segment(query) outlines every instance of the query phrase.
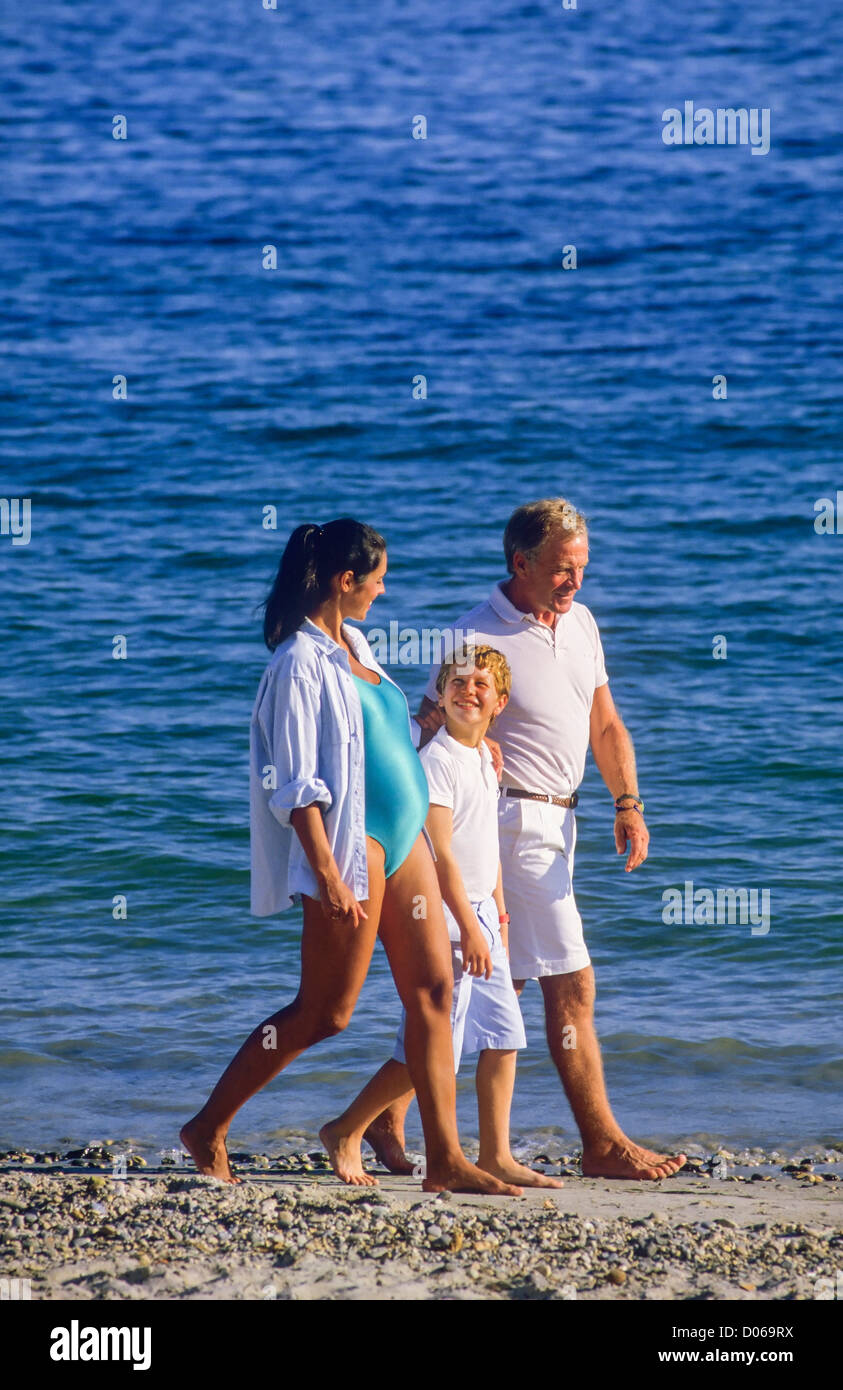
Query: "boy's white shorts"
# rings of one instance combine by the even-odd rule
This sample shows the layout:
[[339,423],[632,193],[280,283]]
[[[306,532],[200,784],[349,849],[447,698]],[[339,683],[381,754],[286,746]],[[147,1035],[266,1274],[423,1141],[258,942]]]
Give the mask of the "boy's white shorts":
[[521,980],[574,972],[589,966],[590,958],[584,939],[581,918],[575,902],[572,882],[577,825],[573,809],[554,806],[550,803],[502,796],[499,801],[498,824],[504,898],[511,919],[509,931],[511,978]]
[[[497,907],[492,897],[480,903],[472,903],[478,919],[488,936],[493,969],[490,979],[464,974],[462,953],[457,943],[451,942],[454,979],[451,1012],[451,1020],[454,1048],[455,1070],[459,1069],[462,1052],[474,1053],[487,1049],[507,1051],[526,1048],[526,1037],[518,999],[513,986],[508,960],[501,938]],[[405,1063],[404,1038],[406,1015],[403,1011],[393,1054],[393,1060]]]

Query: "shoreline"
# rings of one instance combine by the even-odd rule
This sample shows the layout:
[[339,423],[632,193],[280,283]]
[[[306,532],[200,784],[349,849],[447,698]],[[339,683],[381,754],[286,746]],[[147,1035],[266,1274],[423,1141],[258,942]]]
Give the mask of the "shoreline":
[[191,1166],[132,1164],[124,1178],[113,1177],[106,1149],[90,1153],[50,1165],[0,1160],[0,1276],[31,1280],[31,1299],[296,1300],[782,1300],[827,1297],[843,1261],[843,1193],[840,1155],[819,1174],[806,1165],[791,1173],[728,1172],[722,1177],[696,1168],[654,1183],[609,1181],[568,1174],[561,1189],[526,1189],[521,1199],[422,1193],[419,1179],[391,1176],[372,1163],[378,1187],[347,1188],[309,1154],[284,1156],[285,1171],[264,1154],[236,1163],[243,1181],[234,1186],[197,1175]]

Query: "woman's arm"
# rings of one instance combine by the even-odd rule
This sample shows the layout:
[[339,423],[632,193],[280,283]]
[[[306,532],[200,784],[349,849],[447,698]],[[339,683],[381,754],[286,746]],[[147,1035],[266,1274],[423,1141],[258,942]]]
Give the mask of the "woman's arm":
[[290,823],[298,836],[318,883],[321,903],[326,916],[334,918],[350,916],[352,926],[357,927],[361,918],[366,919],[367,915],[342,878],[329,846],[322,813],[318,802],[307,806],[295,808],[290,815]]
[[319,772],[319,744],[321,725],[321,691],[313,682],[300,676],[288,675],[284,680],[277,671],[267,688],[259,714],[266,744],[272,751],[275,788],[267,804],[281,825],[293,827],[317,880],[320,901],[327,917],[350,917],[355,928],[366,915],[341,877],[327,838],[323,815],[332,805],[331,791]]

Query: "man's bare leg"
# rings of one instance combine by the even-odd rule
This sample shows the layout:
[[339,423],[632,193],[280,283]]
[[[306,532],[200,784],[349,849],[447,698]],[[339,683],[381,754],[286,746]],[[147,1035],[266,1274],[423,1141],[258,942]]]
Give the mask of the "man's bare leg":
[[[367,1084],[350,1106],[338,1117],[324,1125],[320,1131],[320,1138],[327,1152],[335,1173],[345,1182],[354,1185],[377,1185],[377,1179],[364,1170],[361,1152],[361,1142],[382,1114],[388,1115],[395,1105],[403,1118],[414,1095],[408,1067],[391,1058]],[[401,1164],[394,1166],[384,1160],[373,1143],[376,1155],[392,1173],[412,1174],[413,1166],[406,1158],[402,1144],[400,1151]]]
[[504,1181],[527,1187],[561,1188],[564,1184],[558,1179],[550,1178],[518,1162],[512,1154],[510,1144],[510,1117],[515,1078],[517,1055],[515,1050],[484,1049],[480,1052],[476,1074],[480,1143],[477,1166]]
[[[539,982],[543,991],[548,1044],[580,1132],[583,1144],[582,1172],[585,1176],[656,1180],[673,1175],[685,1165],[685,1155],[667,1155],[656,1153],[633,1142],[624,1133],[613,1116],[606,1091],[599,1045],[593,1019],[595,988],[593,967],[568,974],[542,977]],[[518,981],[515,988],[520,992],[524,982]]]

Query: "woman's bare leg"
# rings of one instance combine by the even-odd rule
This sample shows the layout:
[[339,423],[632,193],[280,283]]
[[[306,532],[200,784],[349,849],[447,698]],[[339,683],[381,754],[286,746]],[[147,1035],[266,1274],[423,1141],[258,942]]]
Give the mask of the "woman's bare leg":
[[386,881],[380,921],[380,933],[400,997],[406,1010],[405,1047],[408,1067],[417,1096],[426,1146],[426,1176],[422,1185],[426,1191],[453,1190],[519,1196],[520,1188],[503,1183],[468,1162],[460,1147],[456,1121],[456,1093],[450,1015],[453,984],[450,944],[445,924],[435,866],[424,837],[420,834],[405,862]]
[[231,1171],[224,1142],[233,1117],[245,1102],[301,1053],[318,1042],[346,1028],[369,968],[376,938],[384,887],[383,849],[367,839],[370,896],[364,907],[368,915],[355,927],[325,916],[319,901],[303,895],[303,926],[301,942],[301,983],[295,1000],[257,1026],[219,1079],[204,1107],[181,1130],[180,1138],[193,1157],[200,1172],[231,1182],[239,1181]]

